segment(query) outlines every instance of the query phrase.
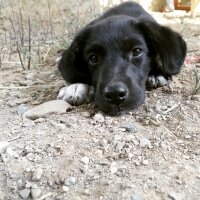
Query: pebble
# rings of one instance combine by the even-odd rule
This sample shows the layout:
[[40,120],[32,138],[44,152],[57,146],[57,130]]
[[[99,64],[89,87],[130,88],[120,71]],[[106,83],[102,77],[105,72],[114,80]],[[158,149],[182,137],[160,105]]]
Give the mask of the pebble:
[[19,193],[20,197],[23,199],[28,199],[28,198],[30,194],[30,190],[26,188],[26,189],[21,190]]
[[182,199],[181,195],[173,191],[172,191],[167,194],[169,195],[167,195],[170,200],[182,200]]
[[19,116],[22,116],[24,112],[28,111],[29,107],[28,109],[27,105],[23,104],[19,105],[17,108],[17,112]]
[[5,152],[6,156],[9,158],[17,158],[20,156],[10,147],[8,147]]
[[71,186],[76,184],[76,177],[70,177],[68,178],[64,181],[64,185],[67,186]]
[[122,150],[125,145],[125,144],[124,140],[123,142],[118,142],[116,146],[116,151],[119,152]]
[[69,187],[64,185],[63,187],[62,185],[62,191],[64,192],[68,192],[69,191]]
[[143,199],[140,194],[136,193],[132,195],[134,196],[131,197],[131,200],[143,200]]
[[24,117],[22,126],[25,127],[33,127],[35,124],[35,122],[31,120],[25,118]]
[[71,105],[65,101],[63,100],[53,100],[39,105],[27,111],[23,114],[23,118],[27,118],[33,120],[43,117],[47,117],[50,114],[63,114],[70,110],[71,110]]
[[31,188],[32,187],[32,183],[30,182],[26,182],[25,187],[27,188]]
[[193,100],[200,101],[200,95],[194,95],[190,98]]
[[36,156],[32,153],[28,153],[26,156],[26,157],[29,161],[33,161],[35,157]]
[[88,165],[90,160],[89,157],[85,156],[81,158],[81,162],[85,164],[86,165]]
[[110,169],[111,174],[113,174],[117,173],[118,169],[116,166],[111,166]]
[[32,181],[39,181],[41,178],[43,174],[43,169],[39,168],[38,168],[33,172],[32,177]]
[[20,104],[24,104],[28,102],[30,102],[30,98],[19,98],[21,99],[12,100],[8,101],[7,104],[9,107],[13,107]]
[[118,135],[115,135],[113,139],[114,141],[118,141],[122,139],[122,136]]
[[125,128],[126,131],[130,133],[137,133],[138,131],[138,129],[131,123],[126,123],[122,125],[121,128]]
[[95,114],[93,118],[95,122],[100,122],[101,123],[105,121],[105,120],[104,116],[100,113],[96,113],[98,114]]
[[143,160],[142,163],[144,165],[148,165],[149,164],[148,160]]
[[150,147],[151,147],[151,143],[150,140],[149,140],[146,138],[141,138],[140,140],[140,144],[139,144],[141,148]]
[[112,162],[110,166],[110,170],[111,174],[113,174],[117,173],[118,169],[117,165],[116,167],[116,162]]
[[3,153],[4,153],[4,152],[8,146],[9,144],[9,142],[7,141],[4,141],[0,142],[0,154]]
[[31,195],[32,199],[38,199],[38,196],[39,198],[42,193],[42,190],[39,188],[32,188],[31,191]]
[[92,115],[90,113],[86,111],[87,112],[81,112],[81,115],[84,117],[88,118]]

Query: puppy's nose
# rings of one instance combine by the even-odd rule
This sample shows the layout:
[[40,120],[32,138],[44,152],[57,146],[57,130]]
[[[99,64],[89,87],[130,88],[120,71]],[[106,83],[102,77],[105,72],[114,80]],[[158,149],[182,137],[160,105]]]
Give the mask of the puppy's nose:
[[117,105],[119,105],[124,102],[127,97],[128,91],[128,90],[124,83],[120,82],[114,82],[116,83],[109,84],[109,85],[105,87],[104,92],[104,96],[107,102],[108,101],[110,103]]

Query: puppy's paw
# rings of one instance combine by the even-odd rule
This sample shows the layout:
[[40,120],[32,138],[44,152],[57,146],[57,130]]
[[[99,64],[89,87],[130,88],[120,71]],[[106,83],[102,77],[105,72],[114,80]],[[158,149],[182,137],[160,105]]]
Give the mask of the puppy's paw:
[[149,88],[155,88],[162,87],[168,85],[169,85],[170,81],[170,80],[165,78],[164,76],[160,75],[157,76],[153,75],[149,75],[149,76],[146,83],[148,89]]
[[61,89],[58,95],[57,99],[61,99],[66,101],[72,105],[76,105],[76,106],[86,103],[84,102],[91,101],[93,99],[94,95],[94,89],[93,87],[86,84],[76,83],[78,84],[73,84],[66,87],[61,88]]

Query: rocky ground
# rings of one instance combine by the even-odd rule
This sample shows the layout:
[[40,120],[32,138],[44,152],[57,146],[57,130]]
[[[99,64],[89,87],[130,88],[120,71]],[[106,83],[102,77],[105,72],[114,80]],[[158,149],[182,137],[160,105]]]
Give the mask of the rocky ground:
[[147,92],[146,103],[138,109],[120,116],[112,117],[100,112],[93,103],[77,107],[64,106],[65,113],[46,114],[39,108],[37,117],[29,119],[23,117],[24,111],[29,110],[45,102],[55,99],[59,89],[64,83],[55,66],[49,66],[33,68],[29,71],[22,72],[21,68],[12,64],[4,65],[0,70],[0,199],[5,200],[32,199],[61,200],[65,199],[76,200],[155,200],[200,200],[200,97],[199,93],[192,95],[195,84],[194,68],[199,73],[200,61],[195,60],[200,54],[200,32],[199,19],[183,18],[169,15],[162,17],[155,14],[160,22],[168,25],[183,35],[188,44],[188,57],[181,73],[173,81],[170,86]]

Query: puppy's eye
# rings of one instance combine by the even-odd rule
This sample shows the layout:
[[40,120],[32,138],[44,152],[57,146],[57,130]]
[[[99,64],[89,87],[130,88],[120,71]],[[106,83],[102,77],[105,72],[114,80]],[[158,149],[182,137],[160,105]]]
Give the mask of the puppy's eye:
[[142,49],[137,47],[136,48],[132,48],[131,53],[132,56],[136,57],[141,55],[142,53]]
[[98,62],[98,56],[94,54],[92,55],[88,58],[88,61],[92,64],[97,64]]

